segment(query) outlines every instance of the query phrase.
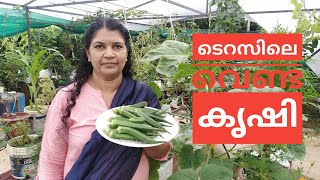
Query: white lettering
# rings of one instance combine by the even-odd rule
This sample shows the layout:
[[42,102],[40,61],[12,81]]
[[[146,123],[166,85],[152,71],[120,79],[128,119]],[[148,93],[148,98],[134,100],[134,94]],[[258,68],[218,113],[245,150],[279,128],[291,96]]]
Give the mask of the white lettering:
[[212,47],[208,44],[202,44],[198,47],[198,51],[199,55],[207,55],[211,54],[216,55],[228,55],[230,52],[232,56],[236,54],[241,55],[256,55],[254,56],[263,55],[297,55],[297,44],[289,45],[291,44],[285,44],[280,47],[278,44],[269,44],[267,47],[264,39],[258,39],[255,44],[238,44],[240,45],[228,44],[224,45],[220,44],[216,44],[212,45]]
[[294,44],[293,49],[292,46],[288,44],[284,44],[282,47],[282,55],[297,55],[297,44]]
[[212,54],[217,55],[221,55],[223,52],[222,47],[224,47],[220,44],[214,44],[212,47],[213,51]]
[[200,55],[205,55],[205,54],[209,55],[211,52],[211,46],[207,44],[201,44],[198,49],[199,56]]
[[[296,117],[297,108],[296,101],[290,98],[286,98],[281,101],[282,108],[279,113],[276,114],[275,110],[271,107],[267,107],[262,110],[262,116],[255,114],[250,115],[247,119],[247,123],[248,127],[254,126],[253,120],[257,120],[256,127],[288,127],[288,107],[286,107],[289,103],[290,107],[291,127],[297,127],[297,115]],[[243,118],[243,113],[244,115],[245,108],[239,108],[237,116],[238,124],[239,122],[239,127],[234,127],[235,123],[235,119],[232,115],[227,115],[223,109],[219,107],[215,107],[209,110],[208,115],[204,115],[199,118],[198,123],[200,126],[205,128],[212,127],[233,127],[231,131],[231,135],[235,138],[241,138],[245,136],[246,132],[246,127],[245,122]],[[277,122],[275,121],[281,117],[281,122]],[[270,122],[264,122],[265,119]],[[229,121],[227,124],[227,119]],[[217,116],[217,112],[219,113]]]
[[226,44],[224,48],[224,52],[227,56],[228,52],[228,47],[231,47],[232,49],[232,50],[231,54],[234,55],[237,51],[237,47],[236,49],[235,45],[231,44],[227,44],[227,46]]

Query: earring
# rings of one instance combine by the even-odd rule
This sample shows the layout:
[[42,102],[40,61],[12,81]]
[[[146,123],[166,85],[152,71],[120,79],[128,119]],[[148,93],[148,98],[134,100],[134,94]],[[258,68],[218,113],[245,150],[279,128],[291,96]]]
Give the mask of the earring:
[[88,63],[89,62],[92,60],[88,59]]
[[128,59],[127,59],[124,61],[128,61]]

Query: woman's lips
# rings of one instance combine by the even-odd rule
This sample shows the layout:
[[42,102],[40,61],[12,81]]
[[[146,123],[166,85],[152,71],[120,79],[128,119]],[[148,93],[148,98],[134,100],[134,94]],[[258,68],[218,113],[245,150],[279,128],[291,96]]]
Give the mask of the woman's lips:
[[103,63],[100,65],[107,67],[113,67],[117,65],[117,63],[111,63],[107,62],[109,63]]

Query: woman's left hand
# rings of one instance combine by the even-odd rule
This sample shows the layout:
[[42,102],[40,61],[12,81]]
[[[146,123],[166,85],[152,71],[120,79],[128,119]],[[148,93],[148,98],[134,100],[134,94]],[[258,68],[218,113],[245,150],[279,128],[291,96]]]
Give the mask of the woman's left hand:
[[149,147],[144,148],[145,153],[150,157],[155,159],[159,159],[158,160],[163,158],[167,156],[170,150],[172,145],[171,144],[170,142],[166,142],[162,144],[157,146]]

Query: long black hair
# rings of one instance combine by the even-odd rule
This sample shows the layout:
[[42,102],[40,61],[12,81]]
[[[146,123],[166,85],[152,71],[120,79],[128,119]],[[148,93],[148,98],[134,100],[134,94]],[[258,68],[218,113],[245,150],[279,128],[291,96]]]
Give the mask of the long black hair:
[[89,25],[84,35],[83,40],[84,46],[81,57],[76,69],[76,74],[73,81],[74,85],[74,88],[70,89],[70,95],[67,101],[66,110],[64,114],[60,120],[67,126],[67,121],[70,116],[71,110],[76,104],[76,99],[79,95],[82,87],[92,73],[93,69],[92,63],[88,62],[88,58],[86,53],[86,49],[90,49],[89,48],[94,37],[96,32],[102,28],[106,28],[111,31],[115,30],[119,31],[123,38],[128,52],[127,60],[122,73],[124,77],[132,77],[132,73],[131,69],[132,63],[131,58],[131,54],[130,37],[129,32],[120,22],[113,18],[109,18],[101,17],[103,18],[98,18]]

